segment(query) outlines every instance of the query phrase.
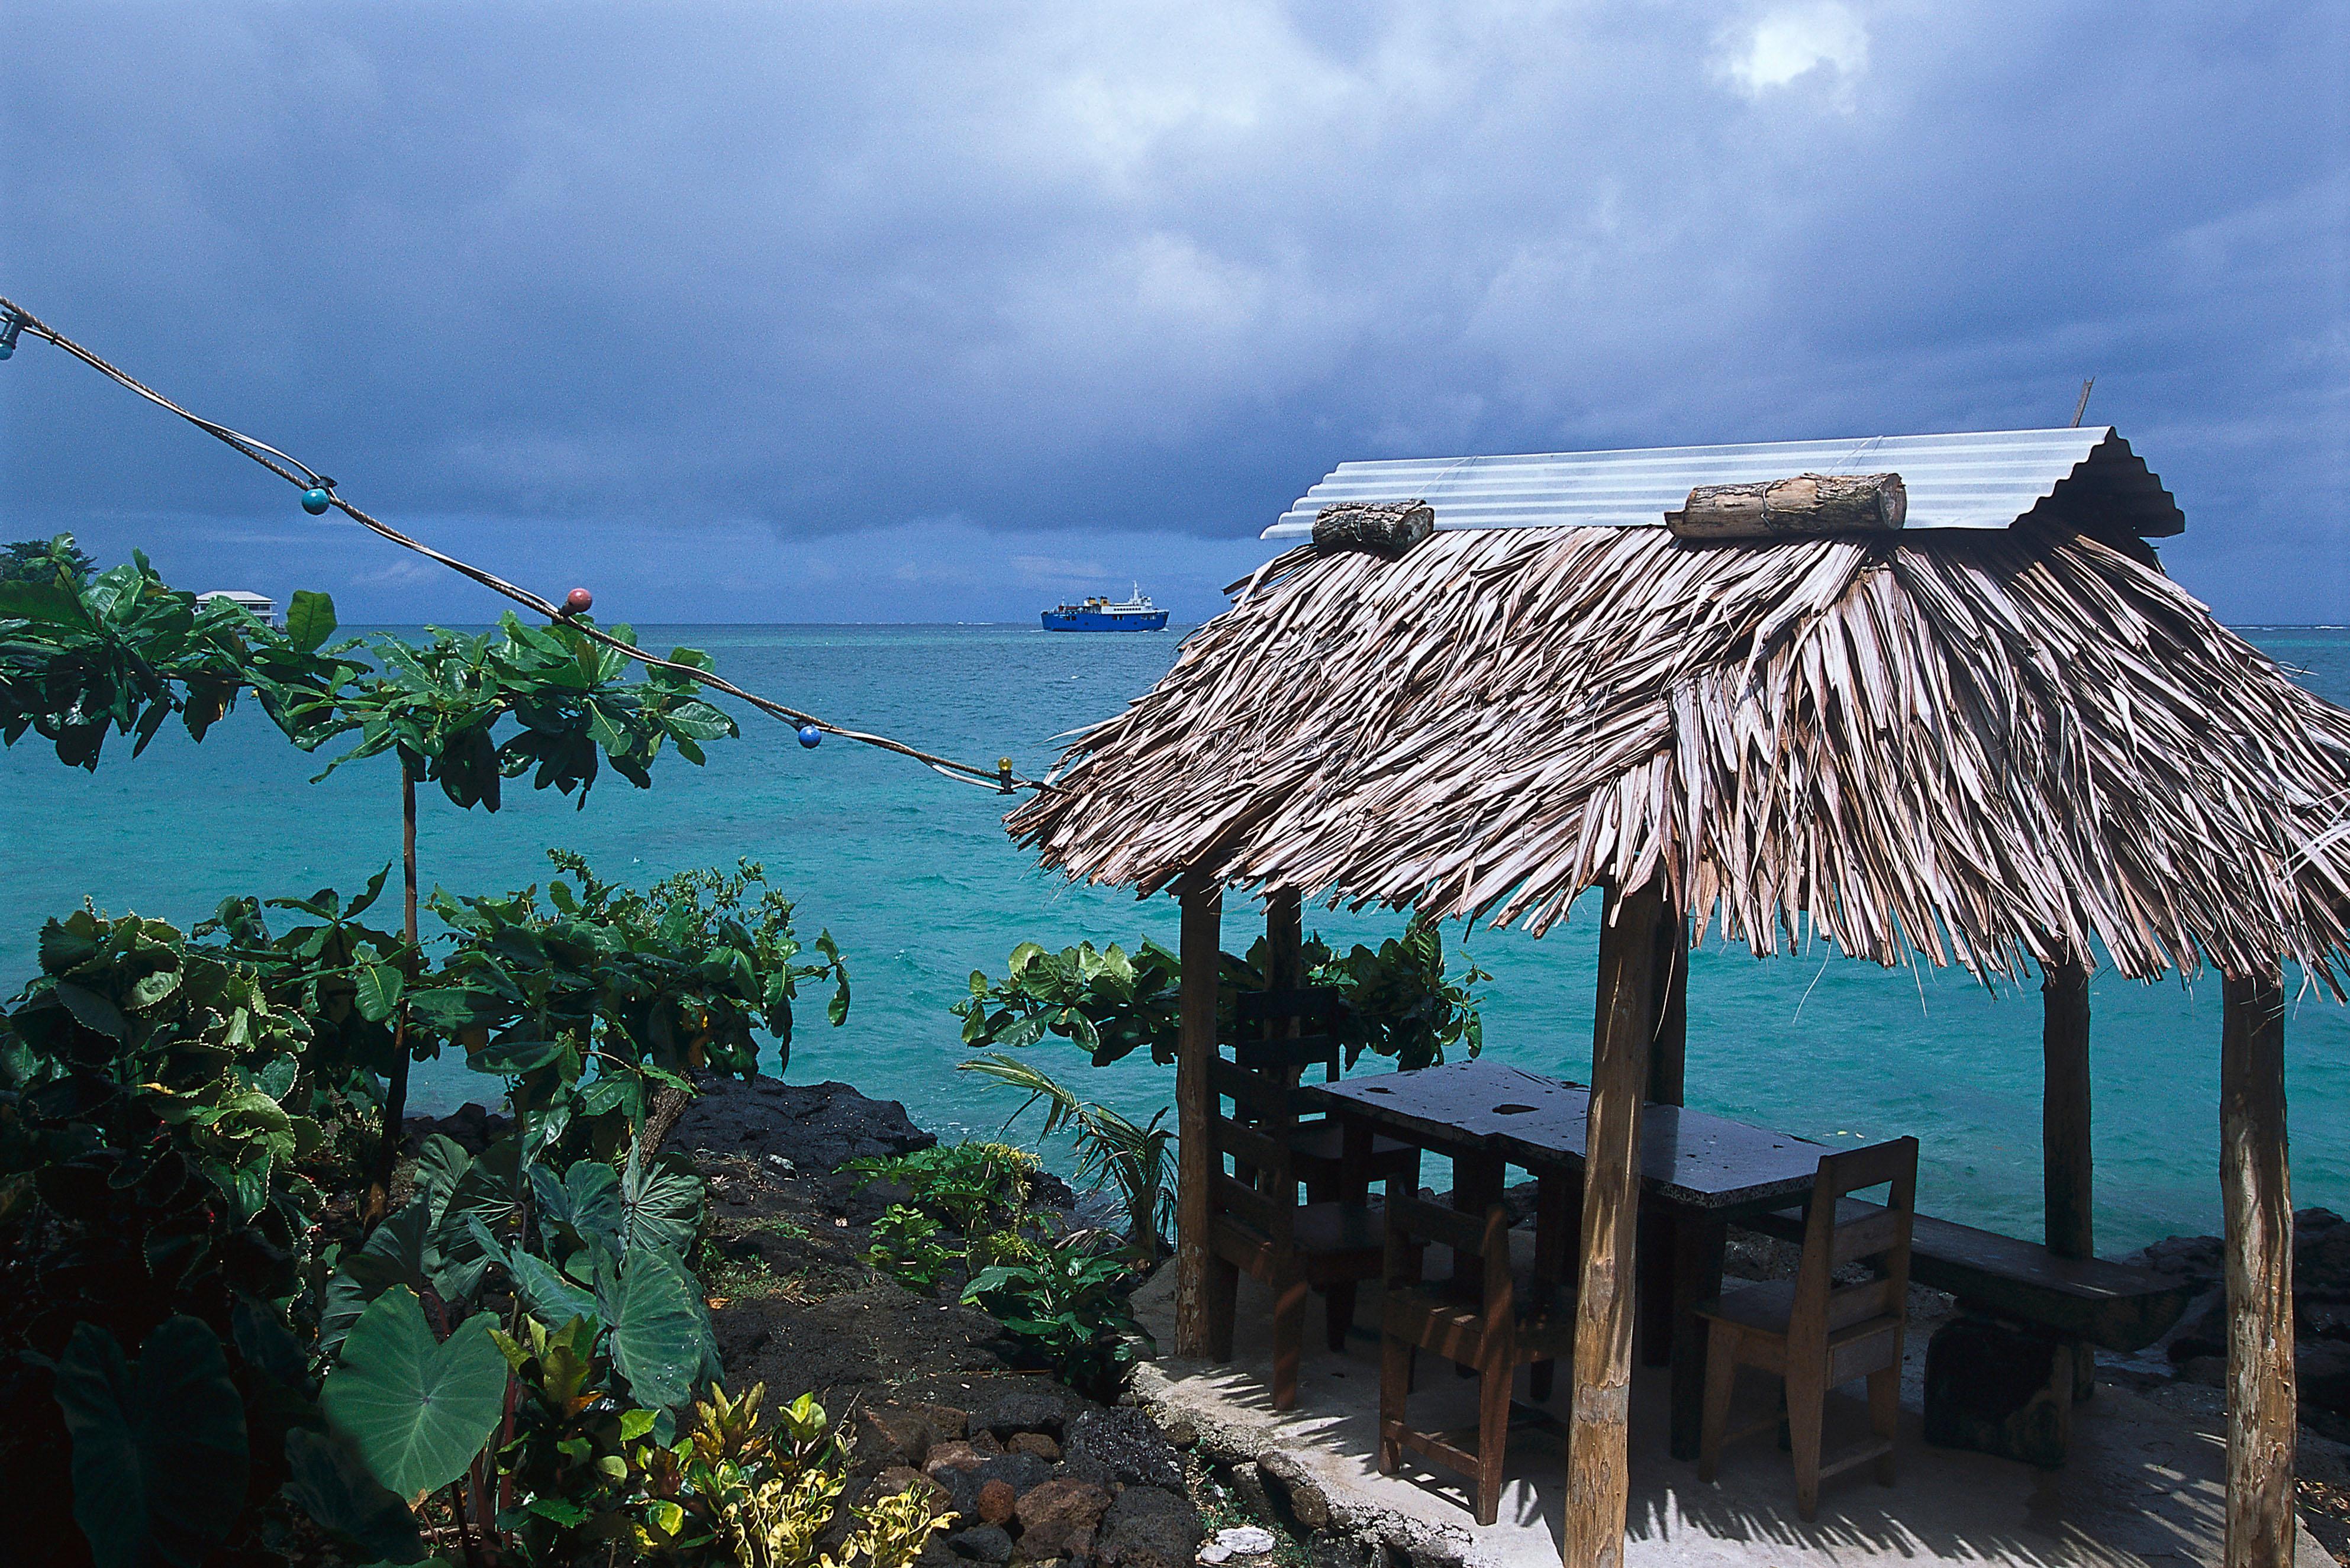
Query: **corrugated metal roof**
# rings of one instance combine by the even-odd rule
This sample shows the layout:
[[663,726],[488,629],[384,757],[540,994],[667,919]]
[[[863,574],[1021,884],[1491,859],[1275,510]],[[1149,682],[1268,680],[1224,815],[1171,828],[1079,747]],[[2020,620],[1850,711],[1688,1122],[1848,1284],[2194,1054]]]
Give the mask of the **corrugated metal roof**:
[[1426,499],[1440,530],[1580,525],[1663,526],[1665,512],[1680,508],[1694,485],[1775,480],[1803,473],[1899,472],[1908,493],[1907,528],[2003,528],[2031,515],[2077,524],[2098,523],[2152,538],[2183,530],[2184,516],[2158,479],[2111,426],[1525,455],[1347,462],[1315,486],[1263,534],[1265,538],[1309,537],[1316,511],[1334,503]]

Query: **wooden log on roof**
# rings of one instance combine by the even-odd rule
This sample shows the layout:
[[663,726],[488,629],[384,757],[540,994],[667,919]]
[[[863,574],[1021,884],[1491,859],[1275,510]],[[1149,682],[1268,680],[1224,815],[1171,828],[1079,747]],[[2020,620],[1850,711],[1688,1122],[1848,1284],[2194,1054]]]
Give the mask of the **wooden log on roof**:
[[2282,996],[2278,973],[2272,966],[2262,975],[2224,979],[2220,1122],[2229,1333],[2226,1521],[2223,1549],[2224,1568],[2291,1568],[2295,1553],[2294,1479],[2296,1428],[2291,1208],[2284,1088]]
[[1566,1568],[1621,1568],[1629,1488],[1627,1443],[1639,1179],[1638,1132],[1649,1043],[1655,1022],[1656,926],[1669,919],[1660,879],[1625,896],[1610,888],[1600,933],[1599,991],[1583,1194],[1583,1254],[1577,1299],[1563,1559]]
[[1425,501],[1414,499],[1394,503],[1344,503],[1323,507],[1316,514],[1313,534],[1313,544],[1323,551],[1360,550],[1394,561],[1434,532],[1434,511]]
[[1177,1235],[1176,1355],[1204,1358],[1210,1352],[1210,1297],[1209,1190],[1215,1155],[1207,1127],[1214,1100],[1210,1071],[1217,1054],[1215,1012],[1220,961],[1222,887],[1194,873],[1179,882],[1180,967],[1177,1089],[1179,1136]]
[[1829,475],[1807,473],[1777,481],[1699,486],[1691,489],[1682,510],[1664,514],[1670,531],[1678,537],[1704,540],[1806,538],[1842,534],[1882,534],[1901,530],[1906,517],[1906,487],[1898,472],[1861,475]]

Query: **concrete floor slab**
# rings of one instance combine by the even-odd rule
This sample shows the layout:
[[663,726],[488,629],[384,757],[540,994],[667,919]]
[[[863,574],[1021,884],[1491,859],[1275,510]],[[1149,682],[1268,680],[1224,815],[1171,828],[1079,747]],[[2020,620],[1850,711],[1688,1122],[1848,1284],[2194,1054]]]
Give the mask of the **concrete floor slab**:
[[[2104,1386],[2077,1411],[2071,1462],[2054,1473],[1984,1456],[1928,1447],[1919,1437],[1919,1382],[1927,1324],[1913,1324],[1896,1487],[1878,1487],[1865,1466],[1825,1481],[1816,1522],[1796,1518],[1790,1459],[1765,1435],[1725,1449],[1719,1481],[1709,1485],[1667,1451],[1667,1380],[1663,1370],[1641,1368],[1633,1385],[1631,1499],[1626,1568],[1764,1563],[1791,1568],[1892,1562],[1913,1565],[2006,1563],[2050,1568],[2220,1563],[2225,1440],[2216,1422],[2185,1417],[2120,1387]],[[1227,1366],[1162,1359],[1139,1368],[1135,1392],[1160,1417],[1188,1417],[1214,1452],[1243,1459],[1279,1449],[1293,1456],[1326,1501],[1336,1530],[1383,1540],[1421,1564],[1456,1563],[1466,1568],[1557,1568],[1565,1477],[1564,1438],[1536,1428],[1513,1431],[1500,1521],[1487,1528],[1472,1522],[1459,1480],[1410,1467],[1392,1479],[1376,1472],[1378,1290],[1367,1286],[1347,1353],[1332,1355],[1322,1343],[1319,1298],[1314,1303],[1297,1408],[1277,1415],[1270,1403],[1269,1298],[1253,1282],[1243,1281],[1235,1361]],[[1475,1384],[1424,1356],[1412,1407],[1414,1425],[1472,1425]],[[1172,1267],[1137,1293],[1137,1314],[1164,1347],[1172,1345]],[[1827,1449],[1866,1428],[1859,1398],[1832,1402]],[[2303,1531],[2295,1568],[2334,1568],[2333,1558]],[[1762,1413],[1776,1386],[1751,1373],[1742,1393]],[[1546,1407],[1563,1422],[1569,1404],[1565,1376]]]

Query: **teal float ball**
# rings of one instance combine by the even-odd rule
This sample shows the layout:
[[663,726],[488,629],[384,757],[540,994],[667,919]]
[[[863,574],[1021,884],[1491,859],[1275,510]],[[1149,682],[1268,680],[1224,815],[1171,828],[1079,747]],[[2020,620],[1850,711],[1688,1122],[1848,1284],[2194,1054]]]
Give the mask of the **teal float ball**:
[[313,515],[322,514],[328,511],[330,504],[329,493],[322,488],[314,487],[305,491],[302,499],[302,504],[305,511]]
[[814,724],[800,726],[796,732],[798,741],[803,747],[813,749],[822,742],[823,732]]
[[0,360],[5,360],[12,357],[15,350],[14,344],[0,340]]

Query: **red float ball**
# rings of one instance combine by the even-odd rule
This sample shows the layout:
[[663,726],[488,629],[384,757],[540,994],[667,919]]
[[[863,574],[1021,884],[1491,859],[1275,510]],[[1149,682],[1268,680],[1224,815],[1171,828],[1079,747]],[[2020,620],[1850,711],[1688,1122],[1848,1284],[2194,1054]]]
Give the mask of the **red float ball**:
[[593,594],[586,587],[576,587],[567,594],[565,602],[565,609],[567,614],[580,614],[588,612],[593,606]]

